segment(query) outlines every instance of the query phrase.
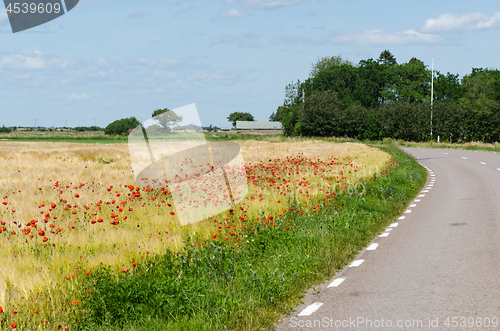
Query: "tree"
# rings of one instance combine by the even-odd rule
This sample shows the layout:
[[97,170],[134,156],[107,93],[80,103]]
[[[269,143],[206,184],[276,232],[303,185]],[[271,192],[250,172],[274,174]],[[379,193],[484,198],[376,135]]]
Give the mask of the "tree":
[[387,100],[394,101],[403,101],[411,103],[416,102],[422,102],[429,99],[430,93],[431,72],[426,67],[423,62],[417,59],[413,58],[410,62],[392,66],[393,81],[388,84],[382,94]]
[[232,123],[233,127],[236,127],[236,121],[255,121],[254,117],[249,113],[239,112],[233,112],[227,117],[228,121]]
[[339,55],[337,56],[328,56],[320,58],[319,58],[315,64],[312,64],[312,68],[310,72],[310,76],[311,78],[315,78],[320,72],[328,69],[333,67],[343,65],[343,64],[354,65],[354,64],[346,59],[341,59],[343,58]]
[[458,74],[454,75],[448,72],[446,75],[443,74],[438,71],[435,71],[434,82],[434,101],[453,102],[457,101],[463,96],[463,92]]
[[394,56],[389,50],[384,50],[380,55],[378,61],[380,63],[390,66],[397,64],[396,58]]
[[462,82],[462,86],[464,94],[459,102],[465,109],[479,114],[484,113],[490,114],[498,110],[500,105],[500,71],[480,68],[473,68],[472,73],[463,77]]
[[159,122],[163,130],[163,132],[170,132],[177,124],[183,120],[182,116],[178,115],[173,111],[167,108],[163,109],[159,109],[155,110],[152,114],[152,117]]
[[131,118],[125,118],[118,120],[115,121],[109,124],[104,130],[105,134],[129,135],[129,129],[133,129],[142,124],[134,117],[129,117]]
[[341,100],[337,97],[337,93],[331,90],[317,93],[306,99],[303,111],[299,115],[300,130],[303,135],[308,136],[335,136],[344,135],[345,131],[340,119],[342,109],[343,109]]
[[282,119],[283,106],[279,106],[275,113],[274,111],[269,118],[269,121],[272,121],[281,122],[283,118]]
[[353,92],[357,85],[358,81],[357,68],[349,64],[342,64],[342,65],[329,68],[320,72],[314,79],[308,79],[308,81],[312,81],[309,90],[306,90],[308,97],[313,94],[330,90],[335,91],[339,99],[343,102],[345,107],[357,102]]

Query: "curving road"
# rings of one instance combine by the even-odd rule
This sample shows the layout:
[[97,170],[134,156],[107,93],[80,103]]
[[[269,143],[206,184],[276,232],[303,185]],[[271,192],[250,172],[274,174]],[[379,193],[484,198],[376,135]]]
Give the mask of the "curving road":
[[351,264],[329,282],[310,291],[304,298],[305,304],[298,307],[296,312],[277,326],[278,330],[500,330],[500,155],[494,153],[454,150],[404,148],[430,171],[427,184],[419,196],[407,209],[400,219],[394,223],[366,249],[361,252]]

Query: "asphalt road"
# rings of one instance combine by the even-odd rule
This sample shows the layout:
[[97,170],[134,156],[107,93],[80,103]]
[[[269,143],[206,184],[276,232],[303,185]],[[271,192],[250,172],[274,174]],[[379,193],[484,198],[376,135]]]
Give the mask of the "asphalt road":
[[309,291],[304,300],[291,317],[283,319],[277,330],[500,330],[500,154],[469,151],[406,148],[429,172],[428,184],[402,215],[405,219],[397,219],[381,236],[377,237],[369,247],[361,252],[354,261],[364,260],[359,266],[348,266],[330,281]]

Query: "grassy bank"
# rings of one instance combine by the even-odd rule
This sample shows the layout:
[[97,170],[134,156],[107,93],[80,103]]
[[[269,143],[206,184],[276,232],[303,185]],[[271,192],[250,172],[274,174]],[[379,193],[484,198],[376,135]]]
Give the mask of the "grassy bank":
[[500,152],[500,143],[487,143],[479,142],[457,143],[450,143],[424,142],[420,143],[410,142],[398,141],[398,145],[401,147],[411,147],[424,148],[447,149],[472,150],[478,151],[493,152],[497,153]]
[[88,277],[82,279],[82,301],[75,310],[79,330],[208,330],[246,330],[271,329],[283,314],[288,314],[296,305],[305,291],[313,285],[326,280],[346,264],[371,240],[398,216],[424,185],[427,173],[415,160],[390,145],[383,149],[392,155],[392,159],[381,173],[365,178],[354,188],[343,187],[333,198],[323,199],[319,197],[308,204],[315,207],[309,213],[299,213],[305,207],[291,198],[290,209],[273,219],[261,219],[244,229],[238,246],[219,237],[215,240],[187,241],[183,251],[151,256],[146,253],[131,269],[125,269],[118,275],[104,265],[93,269]]

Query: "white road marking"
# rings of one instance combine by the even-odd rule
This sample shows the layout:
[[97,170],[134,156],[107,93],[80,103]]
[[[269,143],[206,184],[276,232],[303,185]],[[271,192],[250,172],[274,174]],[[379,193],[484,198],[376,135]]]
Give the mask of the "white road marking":
[[448,153],[442,152],[444,153],[442,154],[450,154]]
[[435,177],[434,173],[433,175],[432,173],[431,177]]
[[406,210],[405,213],[411,213],[411,212],[410,208],[409,210]]
[[424,190],[421,192],[426,193],[430,192],[428,191],[430,190]]
[[349,266],[352,267],[357,267],[361,265],[364,261],[363,259],[358,259],[360,260],[356,260]]
[[333,287],[337,287],[346,279],[344,278],[339,278],[335,279],[331,284],[329,284],[328,288]]
[[387,227],[385,231],[388,232],[392,231],[393,228],[389,227],[388,228]]
[[500,168],[497,168],[498,171],[500,171]]
[[414,202],[420,202],[422,200],[418,199],[415,199]]
[[429,186],[424,189],[428,190],[432,189],[432,188],[429,184]]
[[376,250],[376,248],[377,248],[379,244],[375,243],[371,244],[371,245],[367,247],[367,250]]
[[315,303],[314,303],[305,308],[303,311],[298,314],[298,316],[308,316],[310,315],[320,308],[323,304],[324,303],[317,302]]
[[386,237],[391,233],[389,232],[385,232],[383,233],[378,237]]
[[422,194],[417,197],[421,197],[419,198],[424,197],[425,197],[425,194]]
[[405,219],[405,216],[400,216],[398,219],[398,220],[402,220]]
[[412,204],[411,203],[410,208],[415,207],[416,207],[416,204]]
[[467,157],[462,157],[462,159],[467,159]]
[[480,162],[481,164],[486,165],[486,163],[482,162]]
[[398,226],[398,224],[396,221],[394,224],[393,222],[390,226],[389,224],[389,227],[393,228]]

